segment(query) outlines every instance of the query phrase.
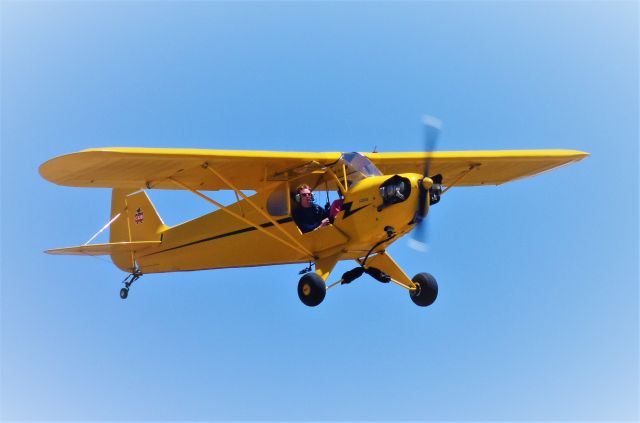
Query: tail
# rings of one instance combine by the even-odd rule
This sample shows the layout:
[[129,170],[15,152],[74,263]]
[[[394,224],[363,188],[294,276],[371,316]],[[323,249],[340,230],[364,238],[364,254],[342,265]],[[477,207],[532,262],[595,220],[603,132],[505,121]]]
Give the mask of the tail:
[[[126,189],[112,189],[111,220],[120,215],[112,224],[110,228],[110,243],[153,241],[160,241],[162,234],[168,227],[164,223],[147,195],[143,190],[132,193]],[[126,252],[115,252],[111,254],[112,261],[119,269],[129,272],[136,270],[135,256],[133,251]]]

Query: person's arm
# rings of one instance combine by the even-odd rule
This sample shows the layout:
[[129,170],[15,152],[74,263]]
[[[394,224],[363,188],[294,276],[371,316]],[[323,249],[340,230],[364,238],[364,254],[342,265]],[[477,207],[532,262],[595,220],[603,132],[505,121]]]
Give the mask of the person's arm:
[[329,218],[331,223],[333,223],[333,221],[337,215],[342,209],[343,205],[343,199],[337,199],[336,201],[335,199],[331,205],[329,212]]
[[329,225],[330,223],[328,211],[323,208],[319,206],[317,206],[317,212],[316,212],[319,218],[318,219],[317,227],[324,227]]
[[319,225],[319,224],[315,222],[312,222],[308,223],[302,223],[298,225],[301,231],[304,233],[310,232],[316,229]]

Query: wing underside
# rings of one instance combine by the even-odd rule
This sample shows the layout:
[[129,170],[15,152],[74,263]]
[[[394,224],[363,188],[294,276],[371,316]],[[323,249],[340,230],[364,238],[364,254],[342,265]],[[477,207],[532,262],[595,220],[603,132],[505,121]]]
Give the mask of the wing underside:
[[431,175],[442,174],[445,185],[457,181],[455,186],[466,186],[499,185],[507,182],[532,176],[584,159],[589,154],[580,151],[570,150],[504,150],[500,151],[472,151],[450,152],[420,153],[370,153],[365,155],[385,174],[408,173],[423,173],[424,164],[428,157],[432,157],[430,169]]
[[[121,148],[105,148],[88,150],[56,157],[40,166],[40,174],[46,179],[54,183],[67,186],[142,189],[146,188],[165,189],[184,189],[175,180],[199,190],[220,190],[229,189],[228,185],[206,169],[210,167],[233,183],[238,189],[259,191],[283,180],[301,182],[300,176],[308,171],[321,169],[336,162],[342,153],[337,152],[315,153],[293,152],[238,151],[183,149]],[[426,157],[431,157],[431,174],[443,174],[445,184],[457,179],[459,186],[496,185],[533,175],[583,159],[589,154],[573,150],[519,150],[515,151],[482,151],[415,153],[409,152],[364,154],[385,174],[410,173],[422,173]]]
[[301,169],[314,163],[320,166],[334,162],[340,157],[340,153],[287,153],[252,151],[237,151],[174,149],[130,148],[105,148],[86,150],[57,157],[41,165],[40,174],[47,180],[60,185],[83,187],[96,187],[142,189],[146,188],[165,189],[183,189],[174,179],[198,190],[219,190],[230,189],[226,184],[205,168],[211,167],[231,181],[238,189],[258,191],[278,181],[290,179]]

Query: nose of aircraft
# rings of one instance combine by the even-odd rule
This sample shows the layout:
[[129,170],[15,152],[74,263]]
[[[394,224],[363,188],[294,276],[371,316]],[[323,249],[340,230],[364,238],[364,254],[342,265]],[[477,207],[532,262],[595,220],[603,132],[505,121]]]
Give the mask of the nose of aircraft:
[[433,180],[428,176],[424,176],[419,183],[419,188],[418,207],[416,216],[416,220],[419,225],[422,220],[426,216],[427,210],[427,195],[429,191],[433,184]]
[[421,181],[421,183],[422,187],[426,190],[428,190],[432,187],[433,183],[433,180],[429,177],[424,177]]

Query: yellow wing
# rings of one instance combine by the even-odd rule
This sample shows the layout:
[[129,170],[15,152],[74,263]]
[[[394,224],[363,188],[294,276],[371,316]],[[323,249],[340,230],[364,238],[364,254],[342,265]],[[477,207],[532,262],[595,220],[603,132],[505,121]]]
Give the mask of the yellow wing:
[[455,186],[497,185],[531,176],[581,160],[590,154],[574,150],[503,150],[501,151],[470,151],[448,152],[418,153],[368,153],[364,154],[385,174],[408,173],[423,173],[426,158],[431,157],[430,175],[442,174],[445,186],[457,180]]
[[234,151],[190,149],[138,148],[102,148],[87,150],[57,157],[46,162],[39,169],[42,177],[56,184],[69,186],[86,187],[131,188],[183,189],[168,178],[174,178],[191,187],[201,190],[217,190],[230,188],[203,167],[210,166],[230,180],[237,188],[244,190],[258,190],[276,180],[285,180],[288,172],[291,176],[313,165],[329,164],[339,159],[341,153],[311,153],[248,151]]
[[[205,168],[212,167],[240,189],[258,191],[277,180],[295,179],[306,172],[334,163],[341,156],[339,152],[312,153],[298,152],[236,151],[190,149],[119,148],[103,148],[86,150],[54,158],[41,165],[40,173],[45,179],[60,185],[83,187],[180,189],[170,178],[176,179],[191,187],[202,190],[213,190],[228,189],[226,185]],[[431,175],[442,173],[445,185],[463,176],[457,185],[466,186],[491,184],[495,185],[540,173],[585,158],[587,153],[571,150],[523,150],[519,151],[481,151],[418,153],[414,152],[390,153],[364,153],[384,174],[409,173],[422,173],[425,160],[428,156],[432,156]]]

